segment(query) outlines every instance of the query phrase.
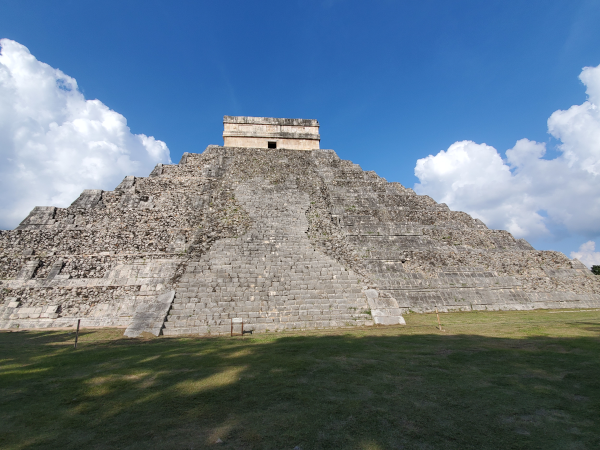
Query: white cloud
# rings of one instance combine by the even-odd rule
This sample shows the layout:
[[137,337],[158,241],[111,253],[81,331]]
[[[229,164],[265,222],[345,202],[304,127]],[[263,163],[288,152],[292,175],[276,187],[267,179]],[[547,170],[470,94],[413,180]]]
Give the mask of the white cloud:
[[580,105],[574,105],[566,111],[559,110],[553,113],[548,121],[548,127],[550,134],[563,142],[560,147],[570,166],[578,167],[594,175],[600,175],[600,66],[593,68],[585,67],[579,77],[586,86],[586,92],[589,100]]
[[546,150],[545,144],[525,139],[519,140],[512,149],[507,150],[505,161],[494,147],[469,141],[456,142],[445,151],[418,160],[415,169],[415,174],[421,181],[414,186],[419,194],[427,194],[453,209],[465,211],[482,220],[491,228],[506,229],[518,237],[549,236],[551,229],[557,227],[572,235],[597,236],[600,232],[600,116],[600,66],[593,68],[584,68],[580,76],[587,89],[588,100],[581,105],[575,105],[565,111],[560,110],[553,113],[548,121],[548,129],[550,134],[561,141],[559,146],[560,156],[551,160],[543,159]]
[[588,241],[580,246],[579,251],[569,253],[572,259],[577,259],[590,268],[594,265],[600,265],[600,252],[595,251],[595,241]]
[[147,176],[157,162],[170,163],[170,153],[165,143],[142,134],[132,134],[124,117],[97,100],[86,100],[79,90],[75,79],[36,59],[25,46],[7,39],[0,39],[0,228],[14,228],[34,206],[67,206],[86,188],[111,190],[127,175]]

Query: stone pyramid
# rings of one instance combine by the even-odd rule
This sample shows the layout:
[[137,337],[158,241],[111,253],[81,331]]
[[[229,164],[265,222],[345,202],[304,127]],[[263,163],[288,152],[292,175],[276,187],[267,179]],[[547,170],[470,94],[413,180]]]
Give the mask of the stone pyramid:
[[[221,334],[242,331],[235,318],[242,320],[246,331],[403,324],[406,312],[465,310],[491,310],[600,307],[600,280],[582,264],[558,252],[537,250],[503,230],[490,230],[480,221],[376,175],[338,157],[334,151],[318,149],[318,122],[295,119],[226,118],[225,143],[242,146],[210,146],[202,153],[185,153],[178,165],[158,165],[147,178],[128,176],[114,191],[87,190],[68,208],[36,207],[14,231],[0,231],[0,328],[20,329],[74,326],[79,318],[83,327],[124,327],[126,335],[135,336],[145,331],[157,334]],[[255,147],[244,146],[246,136]]]

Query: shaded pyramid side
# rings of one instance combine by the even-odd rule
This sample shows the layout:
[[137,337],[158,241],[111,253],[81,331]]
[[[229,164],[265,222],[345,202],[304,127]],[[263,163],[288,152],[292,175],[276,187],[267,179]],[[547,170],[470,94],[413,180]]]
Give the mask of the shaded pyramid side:
[[319,170],[325,182],[331,219],[339,226],[341,239],[359,256],[356,270],[368,274],[373,286],[395,298],[403,310],[432,311],[437,307],[442,310],[517,309],[599,306],[600,281],[579,261],[570,259],[558,252],[536,250],[523,239],[516,239],[506,231],[489,229],[480,221],[462,212],[451,211],[445,204],[439,204],[427,196],[420,196],[396,183],[389,183],[372,172],[364,172],[359,166],[338,159],[334,153],[319,153]]

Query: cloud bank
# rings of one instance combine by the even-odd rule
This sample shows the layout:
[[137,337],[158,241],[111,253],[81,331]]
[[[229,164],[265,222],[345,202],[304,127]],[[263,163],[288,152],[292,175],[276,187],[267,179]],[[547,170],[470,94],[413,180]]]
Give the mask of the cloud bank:
[[575,258],[579,260],[590,268],[594,265],[600,265],[600,252],[595,252],[595,242],[589,241],[580,246],[579,250],[575,252],[571,252],[570,255],[571,258]]
[[[418,193],[428,195],[456,210],[465,211],[482,220],[491,228],[506,229],[517,237],[552,236],[552,230],[560,229],[567,235],[597,236],[600,231],[600,67],[585,67],[579,77],[586,87],[587,99],[583,104],[554,112],[548,120],[548,132],[560,142],[559,147],[560,155],[553,159],[544,159],[546,144],[524,139],[517,141],[514,147],[506,151],[504,160],[494,147],[469,141],[456,142],[446,150],[416,161],[415,173],[420,182],[414,185]],[[582,247],[589,246],[580,251],[585,253],[594,242],[590,241]]]
[[75,79],[36,59],[25,46],[9,39],[0,39],[0,170],[0,229],[12,229],[36,206],[67,206],[86,188],[111,190],[127,175],[147,176],[157,162],[170,163],[170,153],[165,143],[143,134],[132,134],[124,116],[110,109],[98,100],[86,100],[79,90]]

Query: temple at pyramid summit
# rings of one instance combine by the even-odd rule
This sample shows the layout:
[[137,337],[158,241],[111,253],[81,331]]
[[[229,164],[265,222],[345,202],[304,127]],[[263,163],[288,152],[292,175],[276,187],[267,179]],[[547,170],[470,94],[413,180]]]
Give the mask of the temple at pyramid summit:
[[225,147],[266,148],[274,148],[304,150],[318,150],[320,145],[319,124],[317,120],[297,119],[286,119],[255,117],[245,117],[225,116],[223,138]]
[[542,308],[577,308],[600,307],[600,279],[581,263],[555,251],[539,251],[506,231],[489,229],[479,220],[446,206],[339,157],[335,151],[320,149],[319,123],[315,120],[224,116],[224,146],[210,145],[202,152],[185,153],[177,165],[158,164],[147,177],[127,176],[113,191],[86,190],[68,207],[38,206],[14,230],[0,231],[0,329],[74,327],[80,319],[82,327],[122,327],[128,337],[146,332],[168,335],[208,335],[247,331],[258,332],[296,329],[404,324],[404,314],[434,311],[523,310]]

